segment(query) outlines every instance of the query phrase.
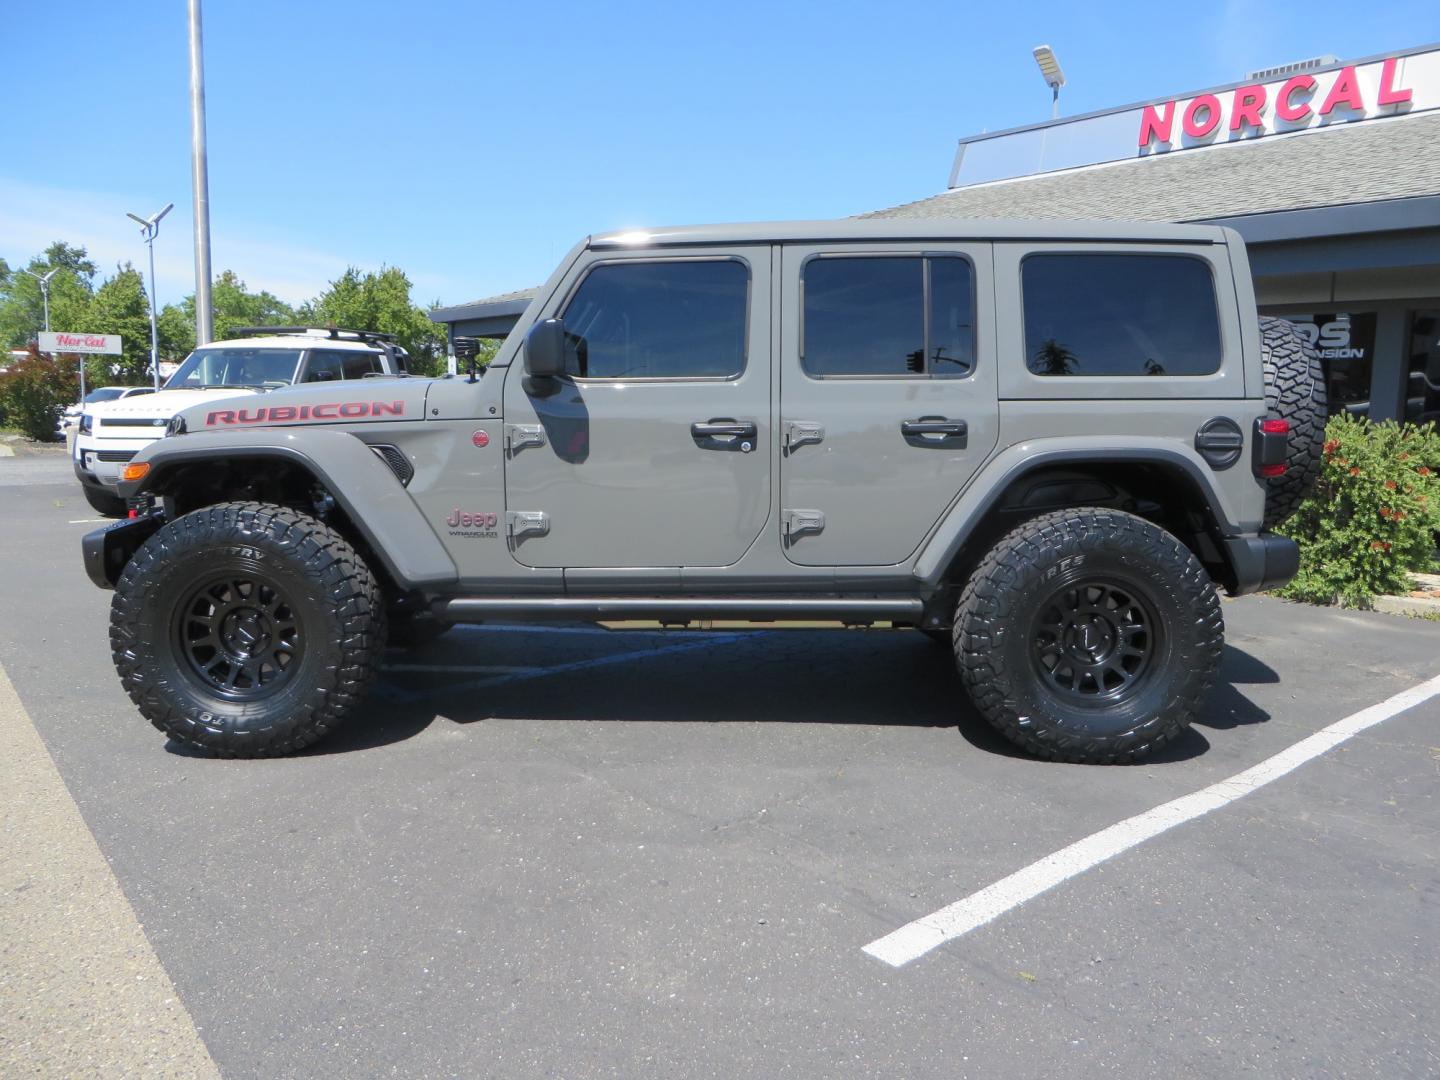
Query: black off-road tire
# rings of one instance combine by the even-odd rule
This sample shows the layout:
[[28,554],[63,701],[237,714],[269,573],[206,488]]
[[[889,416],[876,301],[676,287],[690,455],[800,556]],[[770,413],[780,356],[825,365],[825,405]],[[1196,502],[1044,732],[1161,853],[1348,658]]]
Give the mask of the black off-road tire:
[[342,536],[312,516],[280,506],[250,501],[210,506],[167,523],[138,550],[118,580],[112,604],[110,637],[113,657],[124,688],[144,716],[172,739],[226,757],[278,756],[298,751],[330,733],[360,700],[383,651],[386,630],[382,590],[366,564]]
[[1270,529],[1281,523],[1295,511],[1318,477],[1327,419],[1327,394],[1322,366],[1316,352],[1288,320],[1261,316],[1260,321],[1266,414],[1288,420],[1289,428],[1285,474],[1266,480],[1267,493],[1263,527]]
[[[953,644],[960,676],[977,710],[1001,733],[1028,752],[1047,759],[1092,764],[1122,763],[1142,757],[1183,733],[1202,708],[1216,676],[1223,646],[1223,617],[1212,582],[1193,554],[1168,532],[1132,514],[1101,508],[1076,508],[1047,514],[1022,524],[1001,539],[982,560],[962,591],[953,628]],[[1116,647],[1103,656],[1117,668],[1081,677],[1108,638]]]
[[127,504],[124,499],[93,488],[88,485],[82,485],[82,491],[87,502],[92,509],[103,516],[115,518],[124,518],[128,512]]

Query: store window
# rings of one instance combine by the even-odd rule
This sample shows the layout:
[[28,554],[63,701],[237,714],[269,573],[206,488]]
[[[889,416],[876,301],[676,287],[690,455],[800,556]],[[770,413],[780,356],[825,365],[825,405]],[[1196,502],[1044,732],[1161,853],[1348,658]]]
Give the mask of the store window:
[[1076,253],[1032,254],[1021,263],[1027,365],[1032,373],[1043,376],[1191,376],[1211,374],[1219,370],[1222,352],[1214,284],[1209,264],[1198,258],[1176,255]]
[[1317,352],[1324,371],[1331,414],[1343,411],[1368,417],[1370,410],[1371,385],[1377,317],[1374,312],[1325,312],[1286,316]]
[[1440,423],[1440,309],[1412,312],[1409,338],[1405,417],[1406,421]]

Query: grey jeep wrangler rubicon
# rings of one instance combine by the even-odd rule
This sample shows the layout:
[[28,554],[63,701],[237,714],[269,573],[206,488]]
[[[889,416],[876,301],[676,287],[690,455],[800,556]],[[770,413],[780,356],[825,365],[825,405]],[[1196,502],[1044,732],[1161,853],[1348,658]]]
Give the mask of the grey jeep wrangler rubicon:
[[1296,545],[1265,530],[1292,511],[1318,465],[1325,404],[1317,360],[1286,322],[1258,319],[1244,245],[1234,231],[1213,227],[1110,223],[840,221],[680,228],[593,236],[572,249],[481,376],[305,385],[189,409],[127,466],[122,488],[134,518],[84,538],[90,577],[114,591],[110,637],[122,683],[143,714],[173,739],[234,757],[292,753],[329,733],[360,700],[388,639],[462,622],[613,620],[816,620],[916,628],[949,644],[971,703],[991,724],[1032,754],[1084,763],[1130,761],[1180,734],[1202,708],[1219,666],[1224,629],[1215,584],[1237,595],[1285,583],[1297,569]]

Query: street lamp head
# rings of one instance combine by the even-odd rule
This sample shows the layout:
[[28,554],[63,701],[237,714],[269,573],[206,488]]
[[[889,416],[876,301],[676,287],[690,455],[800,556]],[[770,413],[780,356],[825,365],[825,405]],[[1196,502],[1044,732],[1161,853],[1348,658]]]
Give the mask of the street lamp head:
[[149,224],[154,225],[158,225],[159,221],[169,213],[174,207],[174,203],[167,203],[165,207],[152,216],[149,220]]
[[1047,44],[1042,44],[1033,50],[1034,57],[1048,86],[1057,91],[1060,87],[1064,86],[1066,81],[1059,63],[1051,47]]
[[143,228],[147,228],[149,224],[145,219],[133,213],[126,212],[128,217],[137,223]]

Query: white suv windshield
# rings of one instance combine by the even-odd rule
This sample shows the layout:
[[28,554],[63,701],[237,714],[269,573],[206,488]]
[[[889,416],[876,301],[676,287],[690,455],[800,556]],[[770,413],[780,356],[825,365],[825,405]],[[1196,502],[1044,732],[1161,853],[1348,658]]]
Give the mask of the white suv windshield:
[[299,349],[226,347],[197,349],[167,381],[166,388],[171,389],[217,386],[243,386],[288,385],[293,381],[300,354]]

